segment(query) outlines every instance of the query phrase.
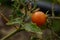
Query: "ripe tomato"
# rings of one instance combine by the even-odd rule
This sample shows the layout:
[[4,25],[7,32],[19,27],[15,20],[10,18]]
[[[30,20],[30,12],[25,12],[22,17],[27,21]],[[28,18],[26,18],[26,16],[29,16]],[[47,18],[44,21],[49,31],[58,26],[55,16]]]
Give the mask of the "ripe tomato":
[[38,11],[32,14],[32,22],[37,24],[37,26],[41,26],[45,24],[46,22],[47,17],[42,11]]

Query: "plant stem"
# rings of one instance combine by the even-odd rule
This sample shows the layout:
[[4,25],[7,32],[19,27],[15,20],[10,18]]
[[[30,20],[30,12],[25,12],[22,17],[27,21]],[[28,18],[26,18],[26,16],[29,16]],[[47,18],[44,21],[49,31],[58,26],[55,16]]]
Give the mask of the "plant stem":
[[4,20],[8,22],[9,20],[2,14],[4,13],[0,13],[0,14],[4,19]]
[[27,16],[27,3],[24,7],[25,11],[24,17],[23,18],[24,23]]
[[51,17],[53,16],[47,18],[54,19],[60,19],[60,17]]
[[36,6],[37,8],[36,1],[37,0],[33,0],[34,4],[34,6],[31,10],[31,11],[35,10]]
[[10,33],[1,39],[0,40],[6,40],[7,39],[18,32],[18,29],[11,31]]

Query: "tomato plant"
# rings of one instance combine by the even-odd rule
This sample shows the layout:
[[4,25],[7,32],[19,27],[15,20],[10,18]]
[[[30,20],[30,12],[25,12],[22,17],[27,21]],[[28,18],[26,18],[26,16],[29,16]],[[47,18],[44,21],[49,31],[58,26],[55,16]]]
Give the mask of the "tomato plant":
[[[53,29],[51,28],[54,21],[54,19],[51,18],[56,18],[54,17],[54,12],[53,12],[54,10],[53,9],[54,9],[54,7],[52,7],[52,14],[53,16],[51,17],[48,15],[48,20],[47,20],[47,17],[46,14],[43,12],[42,11],[37,11],[40,10],[40,8],[36,8],[37,7],[37,2],[36,2],[37,0],[29,0],[26,2],[26,0],[10,0],[9,2],[6,0],[7,2],[4,2],[1,0],[0,1],[2,4],[1,5],[4,3],[6,3],[6,4],[10,4],[10,1],[12,2],[12,5],[11,5],[12,8],[11,8],[12,12],[11,12],[12,14],[9,15],[9,20],[7,20],[7,18],[5,16],[1,14],[7,22],[6,25],[13,26],[15,29],[14,31],[12,31],[10,33],[1,39],[1,40],[5,40],[12,36],[12,35],[15,35],[16,33],[19,33],[20,31],[25,31],[31,33],[31,36],[29,37],[29,39],[27,38],[29,40],[31,39],[31,40],[55,40],[57,36],[60,39],[60,37],[58,35],[56,36],[56,34]],[[38,27],[43,27],[42,29]],[[55,38],[55,39],[52,39],[52,37]],[[31,4],[34,3],[34,5]],[[32,16],[31,16],[31,13],[32,13]],[[53,25],[55,27],[56,25]],[[43,28],[46,27],[46,29]],[[53,37],[53,36],[56,36],[56,37]],[[55,22],[56,23],[58,24],[57,22]],[[45,23],[47,24],[45,25]],[[57,30],[55,28],[54,29]],[[44,27],[43,27],[44,24]],[[30,19],[32,19],[30,20]],[[27,34],[28,35],[28,33]],[[7,3],[8,2],[8,3]],[[8,11],[8,10],[7,10]],[[33,13],[32,12],[33,12]],[[47,12],[46,13],[47,13]],[[30,18],[31,17],[31,18]],[[32,22],[31,22],[32,21]],[[51,32],[50,32],[51,31]],[[24,35],[25,36],[25,35]],[[26,36],[27,37],[27,36]],[[44,36],[44,37],[43,37]],[[20,40],[20,39],[19,39]],[[25,40],[25,39],[24,40]]]

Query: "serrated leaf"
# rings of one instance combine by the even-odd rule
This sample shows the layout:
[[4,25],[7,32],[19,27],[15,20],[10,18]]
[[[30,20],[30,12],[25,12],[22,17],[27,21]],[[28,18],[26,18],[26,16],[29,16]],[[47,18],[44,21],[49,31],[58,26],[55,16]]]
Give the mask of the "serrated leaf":
[[10,21],[7,23],[5,24],[9,25],[20,24],[22,23],[22,19],[18,18],[14,19]]
[[27,23],[29,24],[25,24],[24,27],[25,30],[31,32],[33,32],[41,34],[42,33],[40,28],[38,28],[35,24],[31,23]]

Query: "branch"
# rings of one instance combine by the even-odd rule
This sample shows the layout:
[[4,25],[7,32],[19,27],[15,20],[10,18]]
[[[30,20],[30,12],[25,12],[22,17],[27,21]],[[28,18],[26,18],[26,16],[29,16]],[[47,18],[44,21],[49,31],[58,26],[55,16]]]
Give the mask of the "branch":
[[54,19],[60,19],[60,17],[49,17],[47,18]]
[[[14,29],[11,33],[10,31],[10,34],[7,35],[0,40],[4,40],[15,34],[16,34],[16,31],[17,33],[19,28],[16,27],[18,26],[15,26],[13,27],[17,29],[15,31]],[[6,21],[8,22],[9,21],[1,12],[0,14],[5,20]]]
[[[8,22],[10,20],[5,16],[2,14],[4,13],[0,13],[0,14],[3,18],[4,20]],[[13,26],[17,29],[19,27],[15,26]]]
[[1,12],[0,14],[4,19],[4,20],[8,22],[9,21]]
[[7,39],[18,32],[18,29],[11,31],[10,33],[1,39],[0,40],[6,40]]

